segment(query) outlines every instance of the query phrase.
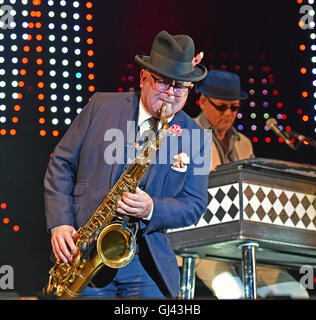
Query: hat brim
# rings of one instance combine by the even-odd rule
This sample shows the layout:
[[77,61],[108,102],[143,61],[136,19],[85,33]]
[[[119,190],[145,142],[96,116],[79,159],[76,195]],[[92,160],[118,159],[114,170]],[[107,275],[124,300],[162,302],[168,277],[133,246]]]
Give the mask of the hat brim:
[[202,85],[196,85],[196,88],[199,93],[203,94],[208,97],[225,100],[244,100],[248,98],[248,94],[246,92],[242,91],[241,90],[240,95],[236,96],[228,96],[213,94],[210,92],[203,89]]
[[201,64],[196,65],[191,73],[181,75],[168,73],[164,71],[159,68],[152,65],[149,62],[150,56],[136,55],[135,57],[135,61],[143,67],[149,70],[169,79],[180,81],[193,82],[197,82],[203,80],[206,76],[208,71],[207,71],[206,67]]

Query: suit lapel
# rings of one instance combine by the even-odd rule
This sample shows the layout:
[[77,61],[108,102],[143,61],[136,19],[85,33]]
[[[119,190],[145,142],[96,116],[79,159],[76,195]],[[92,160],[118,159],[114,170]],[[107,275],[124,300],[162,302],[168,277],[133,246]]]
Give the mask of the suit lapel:
[[124,163],[120,164],[113,164],[112,170],[112,177],[111,186],[119,179],[123,172],[126,168],[129,161],[134,159],[130,159],[134,152],[135,132],[136,130],[135,125],[137,125],[138,110],[139,102],[139,94],[135,94],[129,96],[121,103],[125,105],[121,108],[121,112],[117,126],[118,129],[122,130],[124,137]]

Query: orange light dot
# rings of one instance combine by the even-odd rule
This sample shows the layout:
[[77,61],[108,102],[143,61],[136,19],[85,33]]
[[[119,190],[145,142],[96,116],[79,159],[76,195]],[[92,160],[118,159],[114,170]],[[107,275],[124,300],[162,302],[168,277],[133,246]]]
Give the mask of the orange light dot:
[[93,86],[89,86],[89,91],[91,92],[95,91],[95,87]]
[[25,69],[21,69],[20,72],[20,74],[23,76],[27,74],[25,73],[27,73]]
[[7,204],[5,203],[1,203],[1,206],[0,204],[1,209],[5,210],[7,208]]
[[24,86],[24,82],[23,81],[19,81],[18,84],[19,87],[23,87]]
[[44,124],[46,122],[45,118],[39,118],[38,122],[41,124]]
[[13,117],[12,118],[12,122],[14,123],[18,123],[19,119],[19,118],[15,116]]
[[17,99],[20,100],[23,98],[23,94],[22,93],[18,93],[18,95]]
[[90,9],[91,9],[93,5],[90,1],[86,3],[86,7]]
[[43,38],[44,37],[40,34],[37,34],[36,36],[36,40],[41,41]]
[[34,28],[34,23],[32,22],[31,21],[28,25],[28,26],[30,29]]
[[43,88],[44,87],[44,83],[43,82],[39,82],[38,85],[39,88]]
[[37,28],[41,28],[42,27],[42,23],[38,22],[36,22],[35,27]]
[[303,99],[304,98],[308,97],[308,92],[307,91],[303,91],[302,94]]
[[93,80],[95,78],[94,74],[89,74],[88,76],[89,80]]
[[304,1],[302,0],[297,0],[297,3],[300,4]]
[[38,112],[44,112],[45,111],[45,107],[43,106],[39,106],[38,110],[40,111]]
[[43,59],[39,58],[36,60],[37,65],[38,64],[39,65],[43,64]]
[[25,64],[28,63],[28,59],[29,58],[23,57],[21,61],[23,61],[21,62]]
[[11,135],[16,135],[16,130],[15,129],[11,129],[10,132]]
[[43,49],[42,46],[37,46],[36,49],[37,52],[40,53],[44,50]]
[[33,2],[32,2],[34,6],[40,5],[41,4],[41,0],[33,0]]
[[37,18],[41,17],[41,13],[42,15],[41,11],[36,11],[36,17],[39,17]]
[[87,14],[86,16],[86,20],[91,21],[93,17],[92,14]]
[[43,70],[38,70],[37,73],[38,76],[43,76],[44,73]]
[[298,22],[298,26],[302,28],[303,27],[305,23],[301,20]]
[[6,129],[1,129],[0,132],[1,135],[6,135],[7,132]]
[[10,220],[8,219],[10,218],[5,217],[7,218],[5,218],[2,220],[4,224],[8,224]]
[[301,44],[299,47],[300,50],[303,51],[307,48],[306,47],[304,44]]
[[302,74],[306,74],[307,73],[307,69],[304,67],[303,66],[300,70],[300,71]]
[[92,26],[88,26],[87,28],[87,32],[92,32],[93,31],[93,27]]
[[28,41],[32,40],[32,35],[30,34],[27,35],[27,39]]
[[15,105],[14,108],[15,111],[20,111],[21,110],[21,106],[19,105]]
[[88,38],[87,40],[87,44],[89,44],[89,45],[93,44],[93,39],[92,38]]
[[57,130],[53,130],[52,133],[53,136],[57,137],[59,135],[59,131]]
[[13,227],[13,231],[18,232],[20,229],[21,228],[17,225],[16,225],[14,226]]
[[302,118],[303,121],[306,122],[309,120],[309,116],[307,115],[303,115]]
[[24,46],[23,49],[23,51],[28,52],[30,51],[30,47],[28,46]]
[[90,68],[90,69],[94,67],[94,63],[93,62],[89,62],[88,64],[88,68]]
[[45,136],[46,135],[46,131],[44,130],[40,130],[40,134],[41,136]]
[[44,94],[40,93],[39,95],[38,93],[38,99],[40,100],[44,100],[45,97]]

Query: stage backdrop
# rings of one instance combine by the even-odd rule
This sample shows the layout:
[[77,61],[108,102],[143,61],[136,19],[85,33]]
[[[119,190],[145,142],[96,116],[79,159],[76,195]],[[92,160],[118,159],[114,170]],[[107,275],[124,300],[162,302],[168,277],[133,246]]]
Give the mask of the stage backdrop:
[[[36,295],[47,282],[50,263],[50,236],[46,229],[43,202],[43,180],[48,161],[56,145],[73,120],[96,91],[119,91],[138,90],[139,67],[134,60],[135,53],[149,55],[153,39],[159,31],[165,30],[172,34],[188,34],[194,39],[197,53],[204,51],[203,64],[209,69],[216,68],[235,72],[241,76],[242,89],[248,93],[249,99],[243,102],[236,123],[236,128],[252,140],[256,156],[261,157],[316,164],[315,149],[302,143],[296,151],[291,150],[266,127],[265,123],[268,118],[274,117],[283,130],[294,130],[308,137],[315,136],[316,95],[315,70],[315,26],[311,0],[271,1],[186,1],[182,0],[164,1],[59,1],[23,0],[17,1],[0,2],[0,160],[0,267],[8,265],[14,271],[13,286],[0,289],[0,294]],[[184,109],[190,116],[194,117],[199,114],[198,94],[193,90]]]

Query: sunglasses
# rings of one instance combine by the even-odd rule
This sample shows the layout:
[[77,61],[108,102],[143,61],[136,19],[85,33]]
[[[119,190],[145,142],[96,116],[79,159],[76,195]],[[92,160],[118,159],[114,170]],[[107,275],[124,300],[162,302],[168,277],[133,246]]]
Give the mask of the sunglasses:
[[211,105],[215,107],[216,109],[217,110],[221,112],[226,112],[228,108],[229,109],[233,112],[237,112],[240,108],[240,105],[230,105],[232,106],[226,105],[224,104],[220,106],[215,104],[213,101],[208,98],[207,98]]
[[174,96],[180,97],[188,94],[192,88],[192,86],[185,86],[180,83],[176,82],[173,85],[172,83],[173,81],[171,80],[163,79],[155,77],[154,75],[150,73],[150,74],[154,81],[154,88],[158,91],[162,92],[163,93],[167,91],[171,87],[173,87]]

